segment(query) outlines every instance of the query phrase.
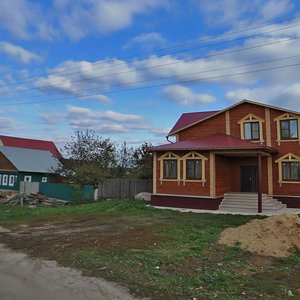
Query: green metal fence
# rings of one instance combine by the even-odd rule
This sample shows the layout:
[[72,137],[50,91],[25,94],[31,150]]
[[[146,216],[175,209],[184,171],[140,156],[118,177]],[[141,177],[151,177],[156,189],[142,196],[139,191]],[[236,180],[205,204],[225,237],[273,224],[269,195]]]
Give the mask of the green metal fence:
[[46,195],[46,196],[73,202],[80,201],[92,201],[94,198],[94,190],[93,186],[89,185],[75,185],[67,184],[47,183],[40,183],[39,192],[40,193]]

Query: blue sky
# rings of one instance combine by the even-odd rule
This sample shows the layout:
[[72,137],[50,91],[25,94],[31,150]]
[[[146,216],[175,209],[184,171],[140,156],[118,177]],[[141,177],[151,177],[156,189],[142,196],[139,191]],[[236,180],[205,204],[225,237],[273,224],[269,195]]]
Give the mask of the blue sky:
[[138,145],[145,141],[155,144],[164,143],[166,134],[183,112],[215,110],[224,108],[245,98],[300,111],[300,85],[299,78],[300,56],[300,6],[296,0],[255,0],[251,1],[231,0],[60,0],[47,1],[19,0],[0,0],[0,94],[2,106],[0,112],[0,134],[54,140],[60,147],[77,130],[92,129],[102,136],[117,142],[127,141],[130,145]]

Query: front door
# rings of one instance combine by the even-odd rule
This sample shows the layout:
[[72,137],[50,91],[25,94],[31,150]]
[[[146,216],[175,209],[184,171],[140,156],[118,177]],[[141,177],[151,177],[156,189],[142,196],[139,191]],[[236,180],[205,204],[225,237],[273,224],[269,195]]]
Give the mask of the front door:
[[258,184],[257,183],[257,166],[241,166],[241,173],[240,171],[241,176],[240,180],[241,184],[241,192],[255,192],[259,191],[257,189]]

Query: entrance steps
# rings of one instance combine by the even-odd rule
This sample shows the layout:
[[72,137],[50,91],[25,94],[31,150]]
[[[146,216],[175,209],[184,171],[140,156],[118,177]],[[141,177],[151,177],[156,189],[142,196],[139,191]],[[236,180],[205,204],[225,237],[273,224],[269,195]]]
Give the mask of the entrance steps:
[[[235,212],[257,212],[258,208],[258,193],[237,193],[233,192],[231,193],[225,193],[222,201],[218,209],[222,211]],[[262,212],[273,212],[282,209],[286,208],[286,204],[282,204],[282,202],[269,196],[266,194],[262,194]]]

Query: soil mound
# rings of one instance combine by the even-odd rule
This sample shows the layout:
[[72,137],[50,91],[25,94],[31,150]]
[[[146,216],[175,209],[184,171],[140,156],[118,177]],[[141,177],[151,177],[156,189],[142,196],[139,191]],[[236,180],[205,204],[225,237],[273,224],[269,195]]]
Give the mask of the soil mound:
[[292,251],[296,249],[300,250],[300,218],[296,215],[284,214],[279,216],[274,216],[261,220],[255,219],[246,224],[236,228],[229,228],[223,231],[220,236],[219,243],[231,246],[235,245],[238,243],[242,249],[262,255],[277,257],[285,257],[290,255]]

